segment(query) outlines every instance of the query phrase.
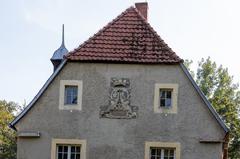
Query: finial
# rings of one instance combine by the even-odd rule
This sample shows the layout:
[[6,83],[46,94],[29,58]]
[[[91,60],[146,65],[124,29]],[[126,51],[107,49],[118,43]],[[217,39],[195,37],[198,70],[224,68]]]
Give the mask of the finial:
[[60,47],[55,51],[51,59],[52,62],[54,66],[54,70],[56,70],[56,69],[60,64],[63,60],[64,56],[65,55],[69,52],[68,51],[65,47],[64,34],[64,23],[62,26],[62,43]]
[[62,24],[62,45],[64,46],[65,45],[64,38],[64,24]]

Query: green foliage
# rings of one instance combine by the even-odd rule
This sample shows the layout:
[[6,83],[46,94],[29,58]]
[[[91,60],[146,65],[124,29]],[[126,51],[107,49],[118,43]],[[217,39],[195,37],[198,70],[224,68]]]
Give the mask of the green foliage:
[[214,90],[217,84],[217,78],[216,63],[211,61],[209,57],[206,60],[202,59],[201,60],[198,65],[196,81],[197,83],[200,87],[204,94],[209,98],[213,95]]
[[186,59],[185,61],[184,59],[184,64],[188,69],[190,73],[193,78],[195,77],[194,71],[191,70],[190,67],[193,62],[194,61]]
[[[211,61],[210,56],[206,59],[201,59],[198,66],[196,80],[197,83],[203,92],[230,129],[230,134],[229,157],[232,159],[240,159],[240,120],[239,116],[240,100],[240,93],[238,85],[233,83],[233,77],[229,75],[227,68],[223,68],[221,65],[217,67],[216,63]],[[190,69],[190,65],[188,65],[187,68]]]
[[1,149],[0,154],[0,158],[9,159],[16,159],[16,147],[17,149],[16,142],[16,136],[15,132],[8,127],[8,124],[13,120],[14,116],[14,114],[17,110],[18,106],[16,103],[12,102],[7,102],[4,100],[0,100],[0,147]]

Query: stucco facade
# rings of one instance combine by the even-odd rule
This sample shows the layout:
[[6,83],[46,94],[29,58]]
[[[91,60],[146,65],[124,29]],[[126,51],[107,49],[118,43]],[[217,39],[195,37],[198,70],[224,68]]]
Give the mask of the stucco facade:
[[[53,139],[76,139],[86,141],[86,158],[89,159],[146,159],[145,154],[145,146],[146,142],[167,142],[180,144],[180,159],[220,159],[222,156],[222,143],[210,143],[206,144],[198,142],[202,139],[217,141],[223,140],[225,136],[225,132],[212,114],[183,71],[179,64],[173,65],[121,64],[87,63],[72,62],[68,62],[50,84],[38,100],[30,110],[15,126],[18,132],[29,131],[40,131],[40,138],[18,138],[18,159],[51,159],[51,145]],[[130,78],[131,98],[131,105],[138,106],[138,114],[136,119],[112,119],[99,117],[100,106],[108,104],[109,97],[110,81],[112,77],[126,78]],[[169,83],[178,84],[177,107],[177,113],[158,113],[154,112],[154,91],[156,83]],[[63,110],[59,109],[59,100],[60,80],[78,80],[82,81],[82,110]]]

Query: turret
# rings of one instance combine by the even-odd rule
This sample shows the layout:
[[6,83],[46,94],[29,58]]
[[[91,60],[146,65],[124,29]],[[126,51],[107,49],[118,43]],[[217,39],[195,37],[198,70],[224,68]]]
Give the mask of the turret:
[[54,67],[54,71],[56,70],[59,65],[60,65],[63,60],[64,56],[65,55],[69,52],[68,51],[65,47],[64,38],[64,25],[63,23],[62,30],[62,43],[60,47],[55,51],[51,59],[50,59]]

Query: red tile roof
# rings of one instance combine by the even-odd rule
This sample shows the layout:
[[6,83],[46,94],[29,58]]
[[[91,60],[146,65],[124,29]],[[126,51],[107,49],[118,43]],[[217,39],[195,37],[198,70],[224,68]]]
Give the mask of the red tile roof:
[[92,37],[86,41],[76,49],[68,53],[65,58],[69,60],[76,61],[85,61],[108,62],[135,63],[166,63],[164,64],[179,63],[183,61],[183,60],[177,56],[157,34],[153,29],[141,15],[136,8],[130,7]]

